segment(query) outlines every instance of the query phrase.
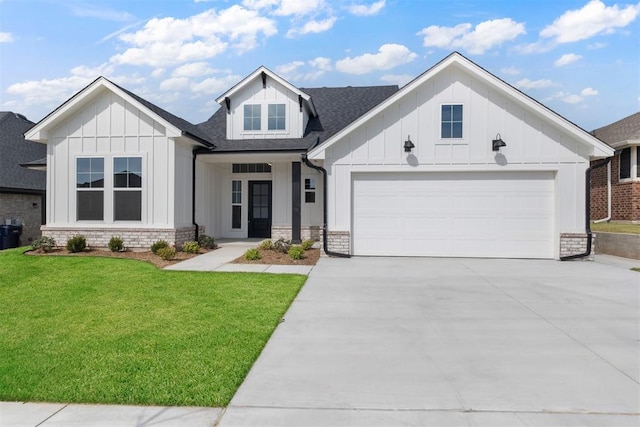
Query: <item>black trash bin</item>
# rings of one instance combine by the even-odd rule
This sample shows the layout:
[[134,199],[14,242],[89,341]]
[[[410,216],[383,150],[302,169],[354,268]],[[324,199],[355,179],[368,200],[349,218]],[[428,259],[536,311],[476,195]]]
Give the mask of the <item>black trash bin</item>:
[[18,247],[20,238],[22,231],[22,226],[10,225],[0,225],[0,250]]

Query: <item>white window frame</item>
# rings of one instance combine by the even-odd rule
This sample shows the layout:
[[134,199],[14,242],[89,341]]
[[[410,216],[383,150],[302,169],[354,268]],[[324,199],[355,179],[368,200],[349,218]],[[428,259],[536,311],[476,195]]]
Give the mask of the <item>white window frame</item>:
[[[74,218],[76,222],[89,223],[105,223],[106,219],[106,210],[107,202],[106,204],[107,186],[107,159],[105,156],[87,155],[77,155],[74,159],[74,176],[75,212],[75,216]],[[102,187],[78,187],[78,161],[81,159],[102,159],[103,163],[102,175],[103,183]],[[78,192],[88,192],[90,191],[102,191],[103,200],[102,219],[79,219],[78,210],[79,209],[78,202]]]
[[[115,155],[111,156],[111,162],[112,168],[111,172],[112,182],[111,190],[112,204],[112,219],[114,223],[138,223],[142,222],[143,215],[144,197],[143,186],[144,188],[144,159],[142,155],[130,154],[125,154],[121,155]],[[140,159],[140,175],[141,182],[140,187],[115,187],[115,159],[136,158]],[[116,219],[115,192],[140,192],[140,219],[136,220],[124,220]]]
[[[439,139],[443,141],[462,140],[466,134],[465,129],[465,108],[464,103],[458,102],[448,102],[440,104],[439,113],[439,117],[440,117],[438,130],[439,134]],[[461,127],[462,135],[459,137],[444,137],[442,133],[443,113],[442,108],[445,106],[462,106],[462,114]],[[453,118],[449,123],[454,123]]]
[[621,178],[622,161],[622,153],[618,155],[618,180],[622,183],[627,182],[640,181],[640,177],[638,175],[640,171],[640,165],[638,161],[638,152],[640,152],[640,146],[629,146],[622,149],[630,149],[630,176],[627,178]]
[[[241,105],[242,116],[240,129],[242,134],[264,134],[268,135],[285,134],[289,133],[290,125],[290,110],[289,105],[290,103],[284,100],[270,100],[268,101],[261,101],[259,102],[249,101]],[[258,105],[260,106],[260,129],[248,130],[244,127],[245,117],[244,112],[247,105],[253,106]],[[269,129],[269,105],[284,105],[284,129]]]
[[[242,203],[243,189],[244,183],[243,185],[243,180],[238,179],[231,180],[231,184],[232,182],[231,189],[231,197],[230,222],[230,226],[231,230],[237,231],[243,229],[243,223],[242,216],[243,212]],[[240,207],[240,222],[239,227],[233,227],[233,211],[236,206]],[[237,193],[240,197],[238,202],[234,200],[234,197]],[[239,190],[234,189],[235,183],[239,183]]]

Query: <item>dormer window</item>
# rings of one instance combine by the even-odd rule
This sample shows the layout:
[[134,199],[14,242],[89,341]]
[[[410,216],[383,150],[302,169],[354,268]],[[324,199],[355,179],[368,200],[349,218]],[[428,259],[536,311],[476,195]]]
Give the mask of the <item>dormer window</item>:
[[245,104],[244,107],[244,131],[250,131],[261,130],[261,104]]
[[268,130],[286,130],[285,119],[285,104],[268,104]]

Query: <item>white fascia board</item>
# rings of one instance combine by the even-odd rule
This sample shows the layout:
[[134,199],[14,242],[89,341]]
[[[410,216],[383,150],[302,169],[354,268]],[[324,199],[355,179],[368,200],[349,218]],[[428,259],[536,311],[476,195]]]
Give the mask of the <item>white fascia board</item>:
[[239,82],[215,100],[218,104],[222,104],[227,97],[231,98],[236,93],[245,87],[251,82],[257,78],[259,78],[263,71],[266,75],[285,87],[303,98],[312,112],[314,116],[318,114],[317,113],[309,95],[305,93],[264,66],[261,66]]
[[39,142],[45,142],[48,138],[48,130],[63,120],[69,115],[80,109],[85,100],[89,99],[100,89],[105,88],[114,93],[141,111],[166,128],[167,137],[175,137],[182,136],[182,130],[176,127],[152,111],[115,85],[104,77],[100,77],[68,100],[38,123],[25,134],[25,138]]
[[324,151],[362,124],[394,103],[444,69],[452,65],[457,65],[506,95],[516,100],[526,108],[534,111],[538,114],[557,125],[586,145],[592,146],[594,150],[592,157],[608,157],[613,155],[614,150],[602,141],[541,104],[479,66],[457,52],[454,52],[406,85],[389,98],[320,145],[309,152],[308,157],[312,159],[325,159]]
[[623,148],[630,146],[636,146],[640,145],[640,141],[639,139],[635,139],[633,140],[626,140],[618,142],[611,144],[611,145],[614,149],[618,149]]

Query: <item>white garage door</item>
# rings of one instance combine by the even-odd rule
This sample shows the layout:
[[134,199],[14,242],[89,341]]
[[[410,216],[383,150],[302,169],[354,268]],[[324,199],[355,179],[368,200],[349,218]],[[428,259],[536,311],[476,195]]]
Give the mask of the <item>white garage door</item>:
[[554,177],[552,172],[480,172],[476,173],[385,173],[355,174],[353,182],[353,252],[357,255],[483,257],[528,258],[553,258],[554,251]]

